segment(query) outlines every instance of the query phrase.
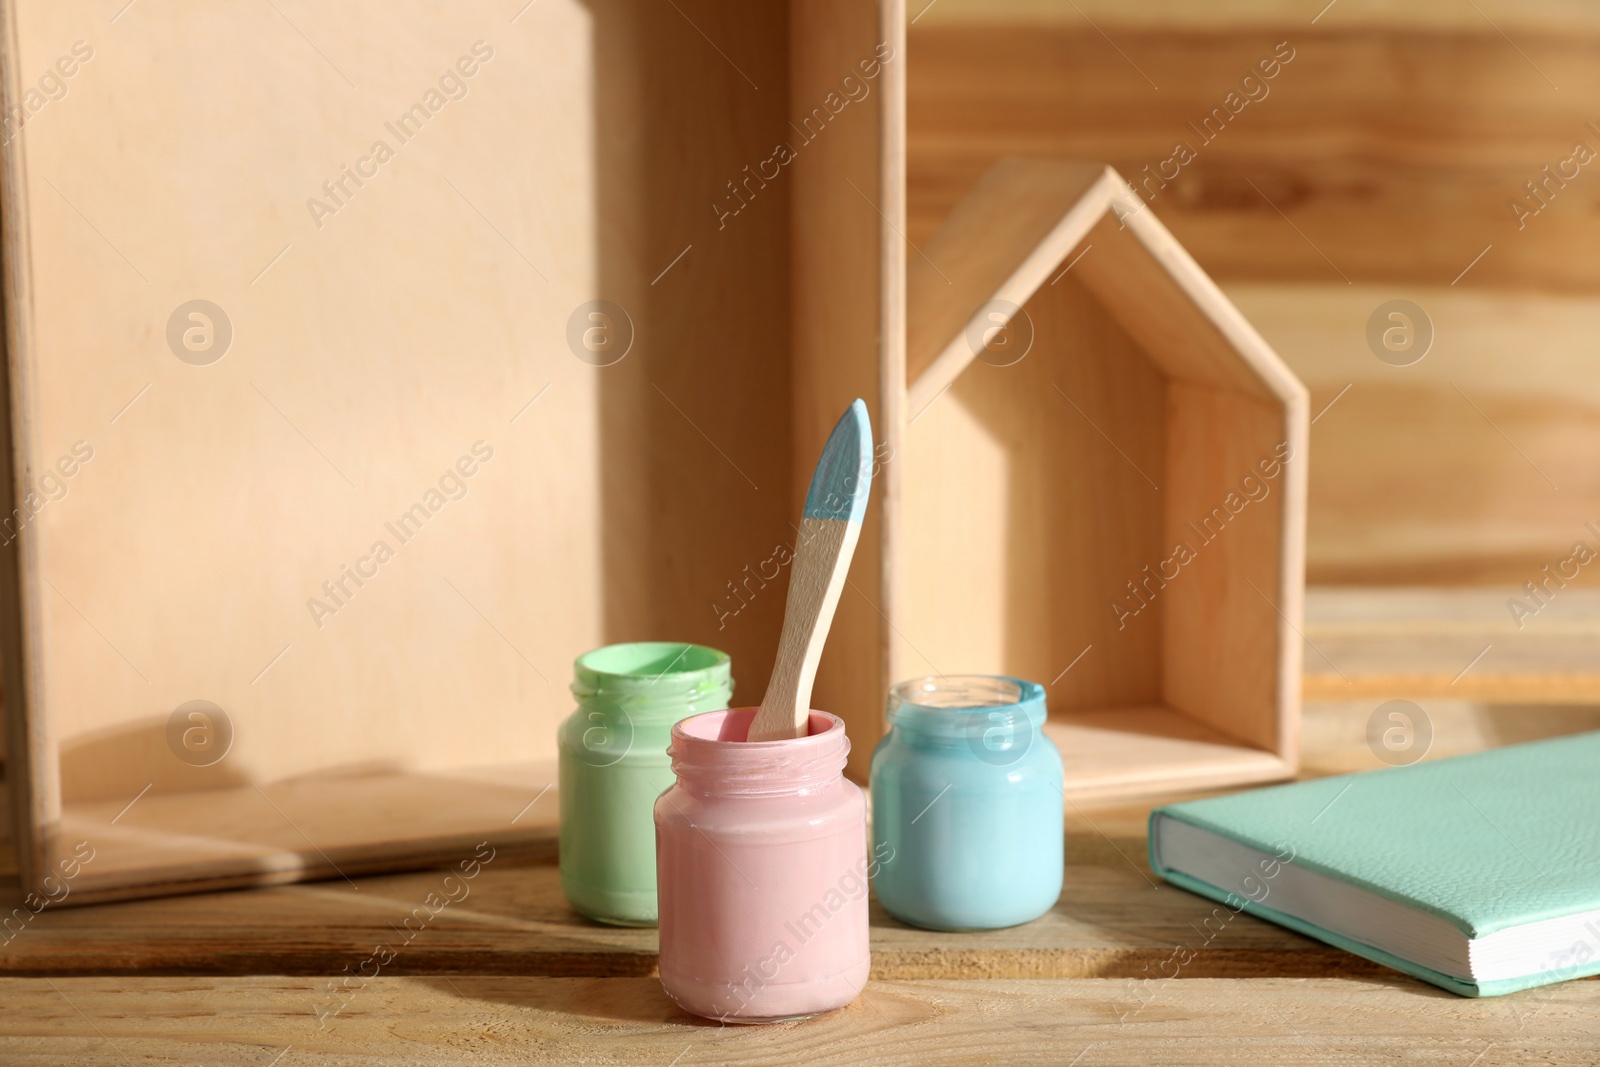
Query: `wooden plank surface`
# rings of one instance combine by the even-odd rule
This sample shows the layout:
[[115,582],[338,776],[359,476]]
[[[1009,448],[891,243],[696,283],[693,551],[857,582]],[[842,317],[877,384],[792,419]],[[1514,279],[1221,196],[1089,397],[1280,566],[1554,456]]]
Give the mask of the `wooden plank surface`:
[[[936,934],[908,928],[873,909],[874,978],[855,1005],[814,1022],[762,1028],[722,1028],[683,1016],[664,997],[655,978],[655,932],[584,923],[564,905],[552,864],[497,854],[482,865],[466,897],[443,908],[403,944],[379,976],[343,987],[332,977],[362,971],[376,944],[399,944],[397,929],[442,884],[443,872],[433,871],[44,911],[0,949],[0,1062],[37,1064],[165,1062],[240,1064],[530,1062],[681,1063],[1074,1063],[1281,1064],[1398,1061],[1441,1064],[1590,1064],[1600,1038],[1600,981],[1575,982],[1498,999],[1464,1000],[1242,914],[1212,934],[1210,903],[1152,879],[1143,858],[1147,804],[1069,808],[1064,894],[1048,916],[1020,928],[976,934]],[[1430,701],[1431,758],[1537,737],[1600,728],[1600,707],[1498,707],[1461,701]],[[1309,705],[1303,732],[1307,777],[1381,766],[1364,739],[1374,700]],[[1186,946],[1193,958],[1177,967],[1174,954]]]
[[1292,763],[1272,751],[1240,742],[1236,731],[1224,734],[1188,714],[1162,704],[1076,709],[1053,708],[1044,731],[1061,751],[1065,770],[1065,796],[1071,802],[1105,802],[1162,791],[1236,787],[1246,783],[1284,780],[1294,775]]
[[[655,973],[656,933],[653,929],[624,929],[589,923],[566,906],[553,862],[496,856],[468,885],[468,894],[431,917],[417,911],[449,872],[438,870],[78,908],[45,909],[0,950],[0,974],[334,974],[366,957],[378,942],[395,945],[398,954],[385,973],[623,976]],[[905,926],[873,906],[874,975],[885,978],[970,977],[1131,977],[1156,973],[1177,942],[1199,940],[1211,904],[1152,877],[1145,859],[1144,825],[1148,804],[1068,812],[1067,876],[1061,900],[1045,918],[1023,927],[983,933],[939,935]],[[1242,915],[1214,940],[1194,973],[1235,975],[1376,973],[1371,964]],[[407,938],[404,922],[412,914],[425,924]],[[17,889],[13,880],[6,895],[7,908]]]
[[[1315,588],[1308,596],[1305,627],[1304,695],[1307,700],[1349,700],[1379,698],[1471,700],[1515,704],[1600,704],[1600,592],[1581,588],[1560,589],[1552,584],[1544,592],[1543,604],[1518,588],[1448,589]],[[1512,603],[1539,610],[1531,613],[1513,612]]]
[[[329,975],[364,959],[377,943],[404,940],[386,974],[488,974],[609,977],[654,974],[656,931],[605,927],[582,920],[565,904],[549,854],[528,857],[495,854],[467,884],[468,890],[405,938],[404,921],[444,884],[441,870],[72,908],[46,908],[0,948],[0,972],[14,975],[257,974]],[[1399,978],[1365,961],[1241,914],[1208,940],[1203,921],[1213,913],[1212,904],[1153,878],[1144,859],[1148,802],[1093,806],[1072,801],[1067,810],[1066,873],[1061,900],[1043,919],[1014,929],[981,933],[935,933],[908,928],[873,907],[874,976],[880,979],[1140,977],[1159,973],[1177,945],[1206,943],[1185,976],[1240,977],[1361,975],[1387,981]],[[1600,728],[1600,708],[1499,707],[1459,701],[1425,701],[1419,712],[1429,718],[1429,759],[1539,737]],[[1309,777],[1385,766],[1366,743],[1366,729],[1377,699],[1308,707],[1303,772]],[[7,911],[18,893],[13,879],[3,895]]]
[[1600,982],[1575,982],[1545,990],[1537,997],[1462,1000],[1409,979],[1388,983],[1339,979],[1228,981],[875,981],[848,1007],[807,1022],[757,1027],[722,1026],[686,1016],[671,1004],[654,979],[548,979],[517,977],[373,978],[350,990],[341,1002],[323,980],[259,977],[226,979],[78,979],[0,980],[0,1047],[9,1062],[41,1065],[156,1061],[231,1065],[533,1063],[808,1065],[1122,1064],[1261,1065],[1397,1062],[1463,1067],[1511,1064],[1592,1065],[1600,1031]]
[[69,847],[86,841],[94,857],[72,881],[79,899],[116,899],[158,892],[190,891],[351,875],[425,864],[454,864],[490,837],[501,848],[553,856],[557,837],[556,763],[554,759],[507,767],[481,767],[449,774],[391,773],[324,780],[315,778],[192,792],[141,795],[64,806],[59,833]]

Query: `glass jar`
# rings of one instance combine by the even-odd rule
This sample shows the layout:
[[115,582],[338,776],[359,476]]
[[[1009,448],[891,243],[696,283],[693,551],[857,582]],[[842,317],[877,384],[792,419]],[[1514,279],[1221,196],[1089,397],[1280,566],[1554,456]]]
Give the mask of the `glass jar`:
[[648,926],[657,922],[653,802],[674,780],[667,752],[672,724],[695,713],[727,707],[732,689],[729,655],[712,648],[682,643],[649,642],[612,645],[589,652],[576,659],[573,691],[578,707],[559,727],[559,867],[562,890],[575,910],[592,919],[617,925]]
[[874,751],[870,772],[875,852],[892,856],[873,881],[877,900],[894,916],[912,925],[941,930],[966,930],[1008,927],[1030,921],[1048,912],[1060,895],[1063,873],[1063,767],[1058,749],[1042,730],[1046,717],[1044,688],[1035,683],[1007,677],[953,676],[916,679],[891,687],[887,712],[889,731]]
[[863,989],[869,973],[868,882],[873,870],[868,861],[864,796],[842,773],[850,745],[841,719],[812,710],[808,737],[754,743],[745,740],[757,709],[748,708],[697,715],[674,726],[670,751],[677,781],[655,804],[660,918],[659,974],[666,993],[687,1012],[728,1022],[765,1022],[802,1018],[846,1005]]

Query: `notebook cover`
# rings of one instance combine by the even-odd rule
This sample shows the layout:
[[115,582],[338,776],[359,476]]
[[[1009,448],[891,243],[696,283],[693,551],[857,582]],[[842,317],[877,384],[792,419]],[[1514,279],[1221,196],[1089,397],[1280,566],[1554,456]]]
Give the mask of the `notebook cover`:
[[[1293,852],[1293,862],[1447,920],[1472,938],[1529,922],[1600,909],[1600,732],[1519,745],[1426,763],[1296,783],[1163,807],[1151,812],[1150,859],[1152,869],[1172,883],[1234,907],[1241,899],[1160,864],[1154,831],[1159,816],[1177,819],[1231,838],[1269,854]],[[1520,978],[1475,984],[1453,978],[1246,900],[1243,910],[1463,995],[1487,997],[1600,972],[1600,931],[1552,957],[1546,971]]]

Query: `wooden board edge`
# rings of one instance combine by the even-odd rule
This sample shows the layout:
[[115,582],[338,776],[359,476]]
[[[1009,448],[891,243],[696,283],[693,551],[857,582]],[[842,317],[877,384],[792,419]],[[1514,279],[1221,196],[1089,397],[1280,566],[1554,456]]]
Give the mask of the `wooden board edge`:
[[1311,673],[1303,676],[1302,701],[1335,703],[1354,700],[1429,699],[1512,705],[1545,705],[1584,706],[1600,703],[1600,673],[1557,675],[1539,673],[1467,676],[1454,683],[1446,673],[1395,672],[1359,674],[1349,679],[1330,673]]
[[1156,801],[1162,798],[1220,789],[1230,789],[1288,781],[1297,773],[1291,762],[1265,750],[1258,750],[1261,757],[1242,769],[1233,761],[1220,759],[1214,764],[1193,764],[1174,772],[1164,772],[1159,780],[1138,778],[1119,782],[1091,780],[1078,788],[1069,783],[1063,795],[1068,807],[1081,802],[1100,803],[1105,802]]
[[287,850],[244,860],[236,857],[180,868],[143,868],[135,872],[121,872],[96,884],[87,867],[72,883],[71,893],[54,906],[63,907],[234,889],[286,885],[434,868],[452,864],[486,838],[498,855],[529,862],[555,863],[558,828],[549,826],[509,835],[468,835],[408,843],[405,849],[384,846],[310,851]]
[[[68,956],[13,960],[0,957],[0,978],[113,977],[231,977],[247,975],[270,975],[323,978],[371,952],[371,937],[363,944],[352,938],[348,944],[330,945],[327,950],[314,954],[294,949],[279,951],[250,948],[174,962],[169,959],[123,952],[114,958],[91,960]],[[655,978],[658,973],[657,953],[623,950],[592,950],[533,949],[513,954],[488,953],[472,949],[445,951],[433,949],[424,965],[402,953],[385,971],[397,977],[460,976],[528,977],[538,979],[583,978]]]
[[1212,324],[1255,374],[1269,394],[1287,405],[1297,400],[1303,404],[1309,405],[1309,393],[1290,368],[1147,206],[1121,175],[1112,170],[1117,187],[1112,207],[1121,222]]
[[878,596],[883,609],[879,629],[879,658],[884,692],[901,678],[895,640],[904,619],[894,547],[901,538],[902,477],[900,460],[906,441],[906,385],[908,310],[907,242],[908,183],[907,178],[907,23],[905,0],[880,0],[881,34],[903,61],[887,73],[883,96],[880,191],[886,217],[880,229],[880,302],[879,375],[881,431],[888,446],[889,462],[883,467],[882,510],[877,546],[880,562]]
[[1280,557],[1278,680],[1279,725],[1277,754],[1286,761],[1292,775],[1299,772],[1303,690],[1306,569],[1308,517],[1310,412],[1308,392],[1302,384],[1295,394],[1284,399],[1284,436],[1293,450],[1291,460],[1283,465],[1285,477],[1281,502]]
[[1067,947],[1056,948],[956,949],[943,945],[928,948],[877,948],[873,949],[871,978],[876,981],[957,980],[998,980],[1140,979],[1144,980],[1377,977],[1396,974],[1379,964],[1332,947],[1315,945],[1295,950],[1212,947],[1170,976],[1161,969],[1171,967],[1175,948]]
[[1285,490],[1281,499],[1280,563],[1276,610],[1279,615],[1277,661],[1278,743],[1276,751],[1293,773],[1298,770],[1306,556],[1310,411],[1309,390],[1263,337],[1118,174],[1120,209],[1114,209],[1123,223],[1223,337],[1283,408],[1284,441],[1292,449],[1290,461],[1285,463]]
[[[1013,270],[985,295],[985,302],[1001,299],[1021,308],[1049,278],[1056,265],[1065,259],[1109,210],[1122,181],[1111,168],[1095,163],[1102,170]],[[909,387],[907,408],[918,414],[978,357],[967,341],[966,327],[944,345],[934,359]],[[944,241],[937,232],[928,245],[938,246],[941,257],[963,257],[966,253],[957,240],[948,236],[952,231],[942,229]],[[987,187],[982,184],[962,201],[968,205],[973,198],[1008,199],[1011,191],[1005,187]],[[1009,167],[1023,174],[1025,161],[1005,159],[990,169]],[[1060,160],[1040,164],[1037,170],[1042,171],[1059,166]],[[907,293],[908,304],[914,294]]]
[[789,94],[806,100],[820,93],[819,84],[865,55],[881,59],[874,95],[853,120],[846,140],[832,139],[796,162],[790,224],[791,333],[794,355],[791,382],[793,487],[797,507],[818,454],[843,405],[856,396],[867,402],[875,440],[871,498],[858,548],[817,676],[814,704],[843,717],[853,744],[846,773],[864,782],[872,746],[880,734],[882,703],[887,686],[889,633],[885,570],[897,496],[894,474],[902,389],[891,389],[904,343],[904,149],[905,21],[903,0],[880,0],[869,6],[846,0],[795,0],[790,9],[791,61]]
[[[25,525],[17,529],[0,553],[0,699],[4,702],[7,754],[6,779],[12,813],[15,856],[24,892],[42,889],[52,861],[52,828],[57,822],[60,802],[56,747],[50,722],[37,709],[41,672],[28,633],[37,630],[37,550],[33,530]],[[4,346],[3,372],[0,376],[0,446],[5,448],[5,462],[0,464],[0,502],[9,523],[23,503],[19,488],[27,485],[30,459],[26,449],[28,418],[22,356],[28,346],[31,310],[30,263],[24,138],[18,132],[0,148],[0,312],[5,316],[0,341]],[[8,114],[21,100],[16,0],[0,0],[0,105]]]
[[[955,947],[933,934],[927,947],[875,946],[872,950],[872,981],[1108,979],[1145,978],[1172,958],[1171,947]],[[353,942],[316,954],[295,950],[278,952],[249,948],[225,955],[174,962],[128,954],[97,960],[68,955],[0,962],[0,977],[233,977],[253,974],[322,978],[370,948]],[[415,957],[402,955],[385,969],[385,977],[453,976],[605,979],[658,977],[659,955],[654,951],[615,949],[586,951],[553,949],[502,954],[434,949],[422,963]],[[1169,979],[1232,979],[1394,976],[1393,971],[1333,947],[1309,945],[1299,950],[1214,947]],[[873,929],[901,933],[903,928],[874,914]]]

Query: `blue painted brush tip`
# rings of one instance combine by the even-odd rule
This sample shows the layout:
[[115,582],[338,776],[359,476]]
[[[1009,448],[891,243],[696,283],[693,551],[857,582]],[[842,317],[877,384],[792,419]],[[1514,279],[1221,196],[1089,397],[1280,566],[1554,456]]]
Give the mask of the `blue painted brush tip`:
[[829,519],[859,523],[863,519],[870,491],[873,448],[871,428],[866,405],[859,397],[846,410],[831,433],[820,458],[808,491],[803,514],[807,518]]

